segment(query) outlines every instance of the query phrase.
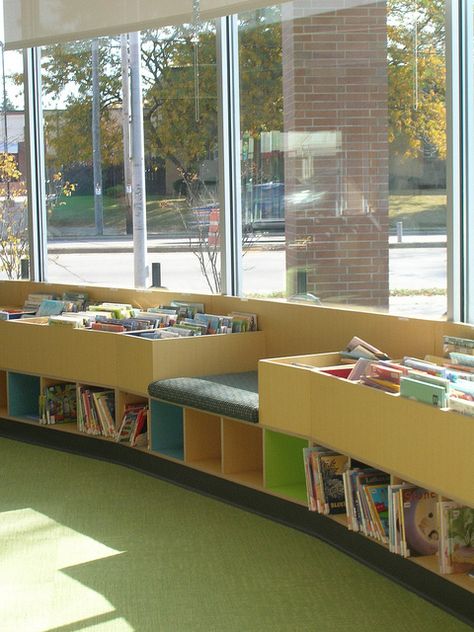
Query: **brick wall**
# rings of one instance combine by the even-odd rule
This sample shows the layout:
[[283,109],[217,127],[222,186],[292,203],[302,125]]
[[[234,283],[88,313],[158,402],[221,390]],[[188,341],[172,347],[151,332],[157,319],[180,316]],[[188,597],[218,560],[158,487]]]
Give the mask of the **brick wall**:
[[285,216],[287,248],[288,294],[297,292],[297,270],[306,272],[307,290],[324,301],[383,307],[388,305],[388,192],[386,2],[356,6],[343,0],[317,1],[297,0],[283,7],[283,77],[285,152]]

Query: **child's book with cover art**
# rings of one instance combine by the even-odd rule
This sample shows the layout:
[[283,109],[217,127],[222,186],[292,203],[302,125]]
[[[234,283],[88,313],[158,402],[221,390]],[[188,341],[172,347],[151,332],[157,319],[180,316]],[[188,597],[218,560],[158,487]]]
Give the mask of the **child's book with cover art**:
[[49,299],[44,299],[40,304],[36,313],[37,316],[45,316],[60,315],[65,309],[65,302],[61,300]]
[[303,456],[305,471],[306,488],[307,492],[307,497],[308,509],[311,511],[317,511],[316,503],[316,499],[314,493],[314,482],[311,463],[310,456],[313,448],[309,447],[305,447],[303,450]]
[[406,544],[405,557],[420,555],[432,555],[436,553],[438,549],[439,533],[437,518],[437,495],[433,492],[417,486],[407,486],[401,490],[401,498],[403,514],[402,518],[404,541]]
[[365,488],[369,506],[375,528],[380,540],[388,545],[389,539],[389,518],[388,495],[388,485],[382,484],[377,485],[366,485]]
[[362,489],[364,485],[389,484],[390,480],[390,476],[385,472],[372,468],[367,467],[365,468],[356,468],[349,470],[348,481],[348,491],[352,496],[351,503],[353,507],[353,514],[352,525],[354,531],[360,531],[370,536],[370,526],[367,521],[368,517],[365,499],[365,494]]
[[450,572],[455,573],[469,572],[474,566],[474,508],[463,506],[461,507],[449,507],[447,510],[447,542]]
[[348,469],[349,465],[349,456],[340,454],[319,454],[320,468],[324,498],[324,514],[338,514],[345,513],[346,509],[343,476],[344,471]]
[[442,408],[446,406],[447,402],[447,393],[445,387],[420,381],[409,377],[402,377],[400,380],[400,395],[418,401]]

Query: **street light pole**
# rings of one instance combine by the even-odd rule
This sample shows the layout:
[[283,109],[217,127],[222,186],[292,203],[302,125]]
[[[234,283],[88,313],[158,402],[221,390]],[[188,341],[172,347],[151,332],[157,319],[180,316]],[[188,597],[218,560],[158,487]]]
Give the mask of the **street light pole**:
[[134,283],[136,288],[146,288],[148,279],[147,249],[146,205],[145,178],[144,143],[142,84],[140,66],[140,32],[129,33],[130,58],[131,106],[131,134],[132,178],[133,228],[134,260]]
[[101,142],[100,133],[100,97],[99,74],[99,53],[98,38],[92,40],[92,126],[93,161],[94,199],[95,220],[96,234],[102,236],[104,231],[103,218],[102,176]]

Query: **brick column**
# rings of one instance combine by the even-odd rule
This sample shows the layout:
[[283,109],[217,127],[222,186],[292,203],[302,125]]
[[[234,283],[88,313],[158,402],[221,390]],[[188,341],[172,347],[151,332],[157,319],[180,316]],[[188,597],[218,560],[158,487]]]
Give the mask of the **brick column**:
[[285,150],[285,215],[287,250],[288,296],[297,292],[297,271],[306,273],[307,290],[327,302],[387,307],[389,294],[388,265],[388,147],[386,16],[385,2],[355,6],[346,0],[296,0],[291,4],[283,5],[283,79]]

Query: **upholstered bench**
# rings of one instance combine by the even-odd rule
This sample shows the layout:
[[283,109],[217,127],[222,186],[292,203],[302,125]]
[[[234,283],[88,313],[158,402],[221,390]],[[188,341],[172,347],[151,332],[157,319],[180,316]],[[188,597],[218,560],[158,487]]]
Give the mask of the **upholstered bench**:
[[158,380],[149,384],[148,391],[151,397],[162,401],[184,407],[188,407],[254,423],[258,423],[258,388],[257,371],[246,372],[199,377],[181,377]]

